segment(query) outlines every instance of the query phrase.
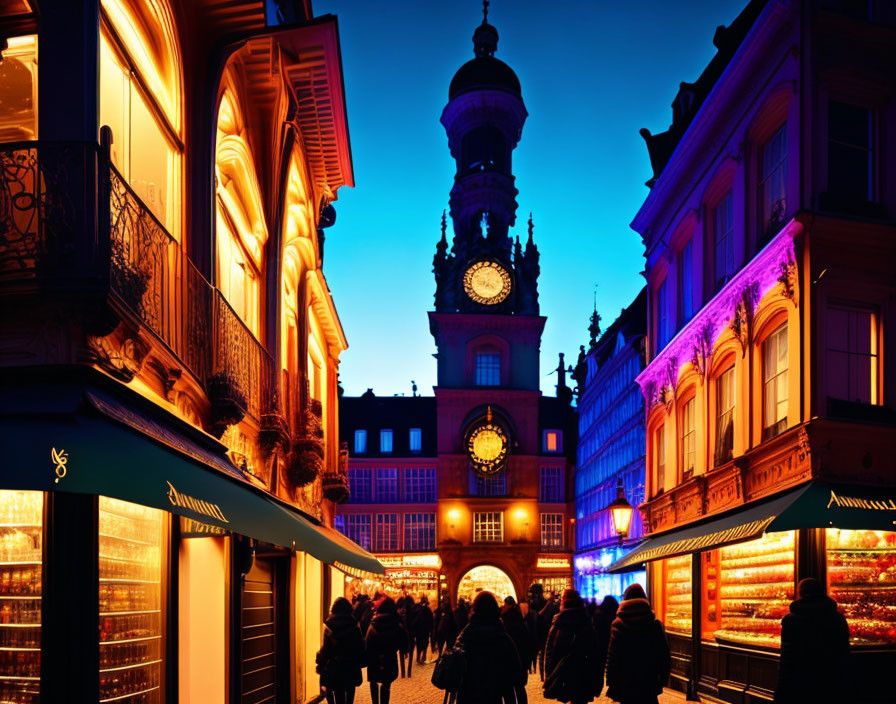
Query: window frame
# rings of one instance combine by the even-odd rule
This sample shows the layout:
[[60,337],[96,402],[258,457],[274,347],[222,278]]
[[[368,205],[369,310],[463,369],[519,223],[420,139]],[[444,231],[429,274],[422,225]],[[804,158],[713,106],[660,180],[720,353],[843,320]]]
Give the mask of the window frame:
[[[377,553],[390,552],[397,552],[401,550],[401,529],[397,512],[374,513],[373,528],[373,551]],[[382,532],[385,528],[389,528],[394,531],[394,547],[385,547],[381,539]],[[386,526],[386,518],[395,519],[388,521],[390,525]]]
[[[504,543],[504,511],[473,511],[473,528],[472,535],[474,543]],[[491,517],[498,516],[497,527],[489,527],[494,523]],[[481,531],[495,535],[498,537],[483,537]]]
[[[560,429],[552,429],[543,429],[542,446],[544,454],[561,454],[563,451],[563,431]],[[554,434],[555,442],[555,449],[549,449],[549,444],[548,440],[550,435]]]
[[[758,240],[760,244],[765,243],[778,232],[785,223],[785,217],[788,210],[788,145],[788,123],[785,119],[769,133],[767,137],[758,144],[757,155],[757,172],[756,177],[758,229]],[[781,187],[781,197],[775,200],[771,206],[767,218],[765,213],[766,201],[766,188],[768,183],[780,173]],[[766,174],[768,151],[779,135],[783,141],[780,158]],[[775,204],[782,203],[778,217],[774,219],[775,211]]]
[[[685,393],[678,402],[677,416],[678,426],[678,453],[680,484],[697,475],[697,406],[695,389],[691,388]],[[689,413],[689,409],[692,425],[686,433],[685,418]],[[689,453],[693,455],[693,463],[690,468],[686,467],[687,457]],[[692,448],[688,454],[686,447],[686,439],[690,440]]]
[[[880,308],[872,304],[834,299],[828,299],[824,306],[825,334],[822,342],[824,375],[826,379],[831,377],[831,365],[829,356],[831,352],[847,355],[847,377],[849,385],[852,376],[849,372],[851,357],[867,356],[870,360],[868,365],[870,374],[869,385],[870,401],[863,401],[853,398],[842,398],[832,395],[830,385],[826,384],[825,399],[860,404],[867,406],[877,406],[882,404],[882,341],[882,330]],[[832,308],[850,313],[862,313],[870,316],[869,332],[872,350],[866,355],[848,350],[836,349],[832,350],[829,346],[828,328],[830,323],[828,313]]]
[[[737,388],[736,365],[734,359],[729,356],[722,361],[719,372],[714,375],[711,394],[711,401],[713,405],[713,424],[712,428],[713,466],[717,467],[733,459],[734,453],[734,439],[737,404]],[[727,450],[727,457],[720,446],[721,440],[721,426],[723,415],[729,415],[730,439],[730,446]],[[731,397],[730,405],[723,413],[721,395],[723,388],[723,378],[730,373]]]
[[[379,450],[380,454],[394,454],[394,433],[392,428],[384,428],[380,429],[379,438]],[[388,449],[384,449],[385,442],[383,441],[388,437]]]
[[564,503],[565,491],[564,470],[560,467],[540,467],[539,476],[539,503]]
[[[353,449],[354,454],[367,454],[368,450],[368,433],[367,429],[355,429],[353,437]],[[362,449],[359,449],[359,438],[363,438],[362,447]]]
[[418,427],[411,427],[408,431],[408,442],[409,452],[413,454],[417,454],[422,452],[422,428]]
[[[563,513],[549,512],[540,512],[540,545],[542,549],[561,550],[565,549],[564,522],[565,515]],[[557,534],[553,536],[554,540],[550,541],[546,540],[546,528],[556,532]]]
[[[789,424],[788,417],[790,410],[790,367],[789,320],[785,318],[771,328],[767,334],[758,342],[759,354],[761,392],[760,401],[760,417],[761,441],[765,441],[777,436],[786,430]],[[778,418],[773,424],[769,424],[767,418],[769,381],[776,380],[783,374],[787,374],[784,385],[787,392],[786,402],[787,406],[783,418]],[[767,378],[766,347],[772,338],[778,340],[783,339],[787,345],[787,350],[786,354],[787,364],[783,370],[777,369],[773,378]],[[775,401],[776,410],[782,402],[780,397],[776,396]],[[775,386],[776,390],[780,388],[780,383],[776,381]]]
[[[401,529],[402,535],[402,549],[406,552],[421,552],[432,551],[436,549],[437,539],[436,512],[411,512],[403,514]],[[426,531],[425,539],[421,539],[420,531]],[[412,536],[412,530],[417,531],[416,535]],[[432,531],[430,541],[428,533]],[[420,520],[425,516],[427,520]]]
[[[499,350],[488,348],[482,348],[474,351],[473,358],[474,386],[481,387],[494,387],[501,386],[502,374],[502,356]],[[490,364],[485,364],[485,357],[490,358]],[[480,379],[480,371],[483,375]]]

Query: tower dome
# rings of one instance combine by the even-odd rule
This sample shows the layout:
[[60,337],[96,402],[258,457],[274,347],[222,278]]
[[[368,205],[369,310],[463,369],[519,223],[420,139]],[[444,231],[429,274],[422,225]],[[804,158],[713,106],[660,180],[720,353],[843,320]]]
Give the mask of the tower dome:
[[519,80],[514,71],[504,62],[494,57],[498,41],[498,31],[487,22],[487,4],[486,6],[483,21],[476,29],[473,36],[475,58],[464,64],[456,73],[449,86],[449,100],[453,100],[456,96],[475,90],[502,90],[521,99],[521,89]]

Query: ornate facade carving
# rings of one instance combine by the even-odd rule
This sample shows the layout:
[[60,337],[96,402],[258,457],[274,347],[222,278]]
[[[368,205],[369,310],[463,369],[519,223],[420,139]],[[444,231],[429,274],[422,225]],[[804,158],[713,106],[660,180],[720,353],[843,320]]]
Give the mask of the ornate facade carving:
[[130,382],[142,369],[149,347],[137,337],[126,336],[120,339],[110,335],[103,337],[87,336],[87,348],[85,352],[86,361],[97,366],[115,378],[126,383]]

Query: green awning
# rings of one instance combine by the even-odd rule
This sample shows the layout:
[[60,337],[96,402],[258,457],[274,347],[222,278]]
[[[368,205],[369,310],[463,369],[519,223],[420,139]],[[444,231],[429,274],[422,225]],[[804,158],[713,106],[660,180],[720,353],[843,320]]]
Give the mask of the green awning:
[[[128,418],[129,409],[107,396],[88,390],[85,397],[91,404],[77,413],[0,414],[0,434],[5,451],[0,472],[0,488],[103,495],[157,508],[197,521],[280,546],[306,552],[349,573],[384,573],[375,557],[341,535],[281,503],[239,478],[239,473],[226,456],[208,457],[215,454],[192,440],[136,413],[133,419]],[[138,429],[133,426],[138,422],[145,425]]]
[[645,562],[712,549],[759,538],[765,533],[795,530],[802,528],[834,528],[896,531],[896,487],[887,488],[826,483],[813,481],[767,500],[748,505],[702,522],[664,533],[648,536],[637,548],[608,567],[609,572],[620,572]]

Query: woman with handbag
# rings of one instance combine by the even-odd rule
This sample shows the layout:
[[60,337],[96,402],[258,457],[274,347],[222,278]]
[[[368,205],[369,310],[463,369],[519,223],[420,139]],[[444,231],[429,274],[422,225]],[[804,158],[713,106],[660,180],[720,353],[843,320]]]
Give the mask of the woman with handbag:
[[563,594],[559,613],[554,617],[545,646],[544,665],[545,678],[544,687],[545,697],[573,704],[585,704],[600,696],[603,686],[604,660],[599,657],[596,636],[582,600],[576,590],[568,589]]
[[328,704],[352,704],[354,700],[355,688],[362,683],[361,669],[364,665],[364,642],[358,625],[352,614],[352,604],[341,596],[334,601],[330,614],[324,622],[325,626],[322,645],[316,656],[316,671],[320,675],[321,687],[325,689]]

